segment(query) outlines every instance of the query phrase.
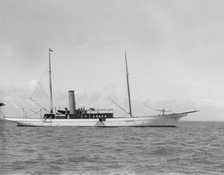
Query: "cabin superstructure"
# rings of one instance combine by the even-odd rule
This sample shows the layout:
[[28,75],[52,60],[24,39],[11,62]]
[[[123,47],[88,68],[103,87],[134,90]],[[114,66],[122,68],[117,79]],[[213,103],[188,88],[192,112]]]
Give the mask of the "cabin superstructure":
[[96,119],[100,118],[104,119],[109,118],[113,118],[113,109],[98,109],[92,108],[88,109],[82,108],[77,108],[76,110],[75,93],[73,90],[69,90],[71,91],[68,91],[69,103],[69,109],[65,108],[65,110],[58,110],[55,115],[54,113],[45,114],[44,117],[46,119],[50,118],[53,119]]

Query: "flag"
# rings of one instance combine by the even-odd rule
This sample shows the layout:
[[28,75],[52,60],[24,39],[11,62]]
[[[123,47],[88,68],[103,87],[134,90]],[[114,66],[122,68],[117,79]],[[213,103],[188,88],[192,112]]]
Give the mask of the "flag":
[[53,52],[54,51],[50,48],[49,47],[49,52]]

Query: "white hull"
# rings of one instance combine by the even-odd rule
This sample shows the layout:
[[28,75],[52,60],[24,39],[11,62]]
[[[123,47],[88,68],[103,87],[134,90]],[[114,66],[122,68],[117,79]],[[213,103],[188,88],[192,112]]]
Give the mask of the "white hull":
[[108,118],[104,121],[99,121],[99,119],[47,119],[34,119],[14,118],[4,118],[8,121],[15,122],[19,126],[66,126],[85,127],[92,127],[96,126],[107,127],[124,127],[128,126],[131,127],[135,126],[142,127],[158,127],[162,126],[167,127],[172,127],[176,126],[179,119],[187,115],[189,113],[181,113],[177,114],[162,115],[150,116],[139,117],[125,118]]

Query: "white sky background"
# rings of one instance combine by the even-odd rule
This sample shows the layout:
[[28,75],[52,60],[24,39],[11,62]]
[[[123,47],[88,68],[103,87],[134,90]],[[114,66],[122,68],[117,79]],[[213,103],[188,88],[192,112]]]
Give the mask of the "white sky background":
[[9,0],[0,2],[0,100],[8,104],[4,109],[5,114],[11,116],[20,115],[23,107],[29,112],[34,107],[28,98],[36,89],[34,97],[40,103],[48,108],[48,75],[47,71],[48,61],[48,48],[53,48],[52,59],[54,101],[55,105],[63,107],[68,106],[67,91],[71,89],[77,90],[76,99],[79,106],[102,108],[115,108],[115,115],[124,115],[107,99],[110,97],[123,106],[127,107],[126,96],[124,60],[124,50],[127,51],[130,74],[131,88],[134,114],[138,115],[153,114],[158,113],[147,108],[143,104],[156,108],[166,108],[178,112],[199,109],[199,113],[190,115],[184,119],[189,120],[224,120],[224,18],[224,1],[220,0],[127,0],[116,0],[112,1],[100,0],[27,0]]

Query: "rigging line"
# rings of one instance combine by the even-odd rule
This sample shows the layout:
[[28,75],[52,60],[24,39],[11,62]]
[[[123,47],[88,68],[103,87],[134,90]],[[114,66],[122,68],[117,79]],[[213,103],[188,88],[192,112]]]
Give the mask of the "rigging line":
[[[152,83],[146,83],[148,79],[142,78],[144,77],[146,76],[139,76],[137,75],[138,73],[137,71],[136,74],[133,75],[136,76],[139,81],[142,81],[140,80],[144,81],[144,83],[148,85],[150,87],[152,87],[158,90],[159,88],[162,94],[163,93],[165,94],[163,95],[167,95],[163,92],[162,92],[162,91],[159,87],[162,85],[156,86],[154,86],[156,85],[151,82]],[[138,77],[142,77],[140,78]],[[154,81],[153,80],[153,82],[154,82]],[[158,85],[158,84],[157,83],[157,85]]]
[[[147,77],[152,74],[147,72],[146,73],[140,72],[137,68],[137,71],[135,71],[135,76],[138,76],[142,78],[139,78],[145,80],[143,77]],[[155,82],[155,81],[156,80],[152,81]],[[150,78],[152,78],[151,76]],[[151,84],[153,84],[152,82]]]
[[42,106],[34,100],[33,100],[31,96],[29,99],[38,106],[44,110],[48,112],[48,110],[44,107]]
[[44,71],[40,77],[40,79],[38,80],[42,81],[43,77],[44,77],[48,70],[48,67],[47,64],[44,70]]
[[[176,97],[175,99],[175,97],[170,95],[170,94],[165,92],[165,89],[168,89],[163,85],[166,83],[162,83],[158,81],[159,80],[152,77],[149,77],[153,79],[153,83],[158,85],[157,91],[158,89],[163,95],[169,99],[169,101],[173,101],[175,103],[177,101],[179,101],[179,98]],[[151,73],[147,73],[146,71],[146,76],[149,76],[150,74]],[[183,97],[183,96],[181,98],[184,100],[188,100]],[[135,72],[138,74],[140,74],[140,72]],[[171,106],[173,106],[172,104]]]
[[[162,110],[156,109],[154,108],[148,105],[148,103],[146,106],[146,102],[144,103],[143,101],[143,105],[148,108],[162,112],[164,115],[165,112],[169,112],[172,110],[160,109]],[[165,99],[161,99],[156,96],[153,94],[152,94],[157,100],[161,100],[161,101]],[[133,85],[135,85],[135,87],[139,87],[137,86],[136,85],[133,80]],[[141,90],[137,92],[141,93],[139,94],[141,94],[142,91]],[[138,80],[139,80],[139,79],[138,78]]]
[[[118,85],[121,85],[123,90],[124,88],[124,79],[123,81],[124,77],[122,76],[118,76],[120,77],[116,79],[115,82],[114,84],[113,82],[114,86],[113,91],[114,89],[116,93],[118,91],[116,90],[121,91],[121,87],[118,87]],[[122,74],[123,74],[123,73],[122,72]],[[121,82],[122,82],[122,83],[121,84]],[[120,89],[118,89],[118,88],[119,88]]]
[[142,81],[140,80],[144,81],[144,85],[147,84],[148,84],[149,87],[146,88],[149,89],[147,88],[152,87],[158,91],[156,92],[159,92],[163,94],[166,98],[170,99],[175,100],[175,99],[166,93],[165,93],[163,89],[161,89],[161,87],[162,85],[158,83],[157,82],[157,87],[154,82],[154,84],[152,83],[145,83],[148,82],[147,80],[143,78],[139,78],[135,73],[134,76],[136,76],[139,81]]
[[3,118],[6,118],[6,116],[2,111],[0,108],[0,114],[2,114]]
[[[142,92],[142,90],[146,91],[148,95],[148,93],[149,89],[148,91],[149,87],[148,87],[144,84],[143,84],[139,78],[136,78],[137,82],[139,82],[139,84],[142,84],[140,92]],[[157,100],[165,100],[163,99],[158,97],[160,96],[156,95],[154,94],[156,93],[150,93],[150,96],[152,96]],[[140,87],[138,86],[134,83],[132,83],[136,85],[136,87]],[[156,89],[155,86],[154,89]],[[150,87],[152,87],[151,85]]]
[[[177,99],[173,98],[174,97],[170,95],[163,90],[166,89],[163,84],[158,81],[158,79],[154,79],[152,76],[151,79],[153,79],[152,84],[154,83],[155,84],[154,87],[155,85],[159,88],[156,88],[167,97],[173,100],[175,100]],[[147,73],[146,71],[146,75],[149,76],[150,74],[151,73]]]
[[[42,81],[47,71],[48,67],[46,66],[42,74],[38,80],[38,85],[42,85],[40,82]],[[33,91],[33,92],[30,97],[30,98],[34,98],[33,97],[36,92],[38,86],[36,86]]]
[[31,109],[29,110],[33,113],[30,115],[30,117],[36,115],[43,116],[39,113],[42,111],[35,111]]
[[[133,78],[135,77],[132,77],[131,80],[132,83],[134,88],[135,88],[138,93],[138,95],[139,93],[141,97],[139,98],[143,99],[142,91],[143,87],[141,85],[141,89],[140,87],[136,85],[135,80]],[[159,97],[158,99],[153,93],[152,96],[154,96],[158,101]],[[138,78],[136,82],[139,82]],[[145,94],[144,96],[146,96]],[[150,96],[151,96],[151,95],[150,94]]]
[[[164,112],[169,112],[172,110],[161,109],[157,109],[150,106],[144,102],[143,101],[143,105],[147,108],[152,109],[150,110],[155,110],[163,113],[164,114],[166,113]],[[133,84],[136,89],[138,89],[135,87],[137,87],[135,83],[134,82],[133,80],[132,82]],[[141,90],[138,91],[142,96],[141,91]],[[132,79],[131,78],[131,80],[132,80]],[[143,98],[142,97],[142,99],[143,99]]]
[[[125,84],[124,82],[124,78],[123,76],[119,76],[119,78],[117,78],[115,82],[117,83],[113,83],[114,87],[113,89],[110,89],[110,97],[107,98],[119,98],[117,97],[121,98],[118,96],[122,96],[123,98],[124,94],[124,90],[126,92]],[[125,97],[126,99],[126,94]]]
[[[132,77],[130,77],[130,80],[132,81],[130,81],[133,87],[133,92],[137,92],[141,99],[141,100],[145,99],[143,97],[142,91],[136,84]],[[134,94],[135,94],[136,93],[131,93]],[[134,96],[136,95],[132,95]],[[137,98],[137,97],[136,96],[136,98]]]
[[130,115],[129,112],[128,112],[122,107],[120,105],[110,98],[108,98],[109,100],[117,106],[123,111],[129,115]]
[[65,82],[63,78],[62,80],[60,79],[60,81],[56,81],[59,80],[58,78],[53,78],[56,77],[61,77],[58,75],[62,75],[59,73],[61,72],[60,69],[59,69],[55,66],[54,68],[53,66],[54,72],[54,74],[52,74],[52,78],[54,81],[54,88],[56,85],[56,89],[64,89],[64,87],[62,85],[66,84],[63,82]]
[[158,111],[163,113],[164,114],[166,112],[174,112],[172,110],[168,109],[160,109],[154,108],[150,106],[148,106],[148,105],[144,103],[144,106],[150,109]]

